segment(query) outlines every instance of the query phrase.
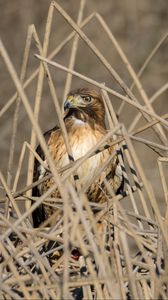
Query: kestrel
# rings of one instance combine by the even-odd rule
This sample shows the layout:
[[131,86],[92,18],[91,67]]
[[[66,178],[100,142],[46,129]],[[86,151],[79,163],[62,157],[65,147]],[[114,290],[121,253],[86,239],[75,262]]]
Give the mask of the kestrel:
[[[68,136],[69,143],[71,148],[74,160],[81,158],[107,134],[107,131],[105,123],[105,108],[103,100],[101,96],[97,91],[87,88],[80,88],[69,93],[64,103],[64,111],[65,115],[64,120]],[[86,192],[89,201],[101,203],[107,201],[106,194],[107,194],[104,183],[105,178],[107,180],[115,194],[119,193],[123,186],[123,178],[115,147],[115,145],[89,158],[77,169],[76,174],[78,175],[79,181],[81,187],[88,187]],[[69,162],[68,155],[61,130],[58,126],[46,132],[44,136],[55,165],[58,169],[66,166]],[[34,227],[37,227],[53,213],[54,209],[42,203],[33,213],[33,219]],[[33,196],[39,196],[46,192],[54,182],[53,178],[51,178],[33,189]],[[34,174],[34,181],[45,176],[47,172],[41,164],[35,159]],[[112,154],[113,157],[109,164],[99,177],[90,186],[89,184],[97,172],[100,167]],[[37,147],[37,152],[44,161],[48,162],[40,146]],[[51,197],[60,197],[58,190],[56,189],[51,195]]]

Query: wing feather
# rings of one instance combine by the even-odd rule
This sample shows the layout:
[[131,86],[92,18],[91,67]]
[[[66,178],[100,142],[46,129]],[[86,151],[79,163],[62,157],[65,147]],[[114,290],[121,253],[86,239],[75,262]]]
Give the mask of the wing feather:
[[[34,227],[36,228],[40,226],[40,224],[44,222],[45,220],[44,206],[42,204],[34,210],[32,214],[33,224]],[[45,173],[42,174],[42,168],[43,168],[37,159],[35,159],[34,165],[33,182],[38,181],[41,175],[41,179],[45,174]],[[48,140],[50,139],[51,134],[59,129],[59,127],[55,126],[55,127],[44,133],[44,137],[47,144],[48,144]],[[45,155],[40,145],[39,144],[36,150],[36,151],[43,161],[44,159],[45,161]],[[32,189],[32,196],[37,197],[41,196],[40,190],[38,186],[37,186]]]

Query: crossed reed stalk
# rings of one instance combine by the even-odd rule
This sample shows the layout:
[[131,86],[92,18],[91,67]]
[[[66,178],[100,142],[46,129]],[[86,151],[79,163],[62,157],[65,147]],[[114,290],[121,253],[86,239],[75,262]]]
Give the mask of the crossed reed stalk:
[[[0,180],[6,196],[0,200],[2,207],[0,214],[1,235],[0,240],[0,251],[3,258],[1,262],[1,274],[0,295],[3,300],[6,294],[9,299],[31,299],[43,297],[47,299],[71,299],[73,290],[81,287],[85,299],[93,299],[94,288],[94,299],[127,299],[128,290],[133,299],[156,299],[161,295],[162,299],[167,299],[166,283],[168,279],[167,254],[168,242],[167,232],[168,212],[168,191],[165,173],[165,168],[168,162],[168,143],[166,134],[168,129],[168,113],[160,117],[154,110],[153,105],[163,94],[168,88],[167,83],[163,86],[149,99],[141,83],[140,79],[149,63],[168,37],[168,32],[163,36],[153,49],[137,74],[134,70],[119,43],[100,14],[94,13],[83,19],[84,9],[87,4],[86,0],[80,0],[77,22],[72,19],[56,1],[52,1],[49,8],[43,43],[41,44],[34,24],[29,26],[27,35],[20,76],[16,71],[1,40],[0,45],[0,53],[16,89],[16,93],[12,96],[0,110],[0,117],[7,113],[11,106],[15,105],[7,174],[6,178],[0,171]],[[69,144],[66,129],[62,118],[61,107],[51,73],[51,67],[67,73],[63,94],[63,100],[71,88],[73,78],[76,77],[100,89],[105,103],[108,128],[108,133],[101,141],[84,156],[61,169],[56,169],[45,142],[39,123],[39,114],[44,83],[46,79],[68,153],[72,154]],[[89,203],[85,194],[87,186],[75,189],[68,180],[85,160],[108,147],[117,145],[119,153],[119,158],[125,180],[125,192],[121,195],[114,196],[110,186],[105,181],[110,197],[106,204]],[[126,68],[132,79],[132,83],[129,88],[101,52],[87,36],[83,30],[93,19],[101,26]],[[109,76],[115,80],[121,88],[122,93],[117,92],[110,87],[74,70],[77,59],[79,42],[81,38],[108,72]],[[160,177],[156,183],[163,188],[164,206],[164,215],[162,214],[151,183],[145,174],[143,166],[138,157],[134,146],[135,142],[142,143],[158,154],[157,163]],[[24,141],[21,151],[15,176],[11,177],[18,130],[18,120],[21,113],[21,103],[32,127],[30,142]],[[71,33],[48,55],[52,24],[55,12],[59,13],[72,29]],[[41,226],[37,229],[33,228],[31,221],[31,213],[42,203],[55,207],[55,213]],[[46,169],[45,164],[35,151],[36,143],[40,143],[48,162],[47,170],[49,174],[43,179],[33,182],[33,169],[35,156]],[[48,263],[47,253],[39,251],[49,241],[57,242],[58,246],[53,251],[64,251],[52,266]],[[37,49],[36,57],[39,61],[39,67],[25,80],[32,41],[35,41]],[[32,188],[50,177],[54,177],[54,184],[46,193],[39,197],[32,197],[31,192]],[[135,114],[128,129],[118,121],[127,104],[135,109]],[[56,62],[56,57],[71,40],[70,59],[67,67]],[[23,163],[27,150],[29,154],[27,169],[27,184],[19,190],[18,186],[23,170]],[[30,85],[37,77],[37,84],[33,110],[26,91]],[[72,259],[69,248],[70,244],[81,249],[83,254],[77,262]],[[142,138],[139,134],[150,128],[154,131],[156,141]],[[63,210],[63,216],[59,223],[49,227],[49,221]],[[159,278],[154,269],[153,259],[158,265],[164,259],[164,271],[159,269]],[[92,182],[103,172],[112,157],[104,163],[95,175]],[[112,96],[121,102],[119,109],[115,111],[110,98]],[[51,194],[56,187],[60,191],[61,199],[50,198]],[[16,234],[20,242],[14,246],[10,237],[12,233]],[[19,204],[21,200],[25,202],[25,209],[22,214]],[[140,127],[136,127],[140,118],[144,118],[145,124]],[[103,229],[100,234],[97,225],[101,220]],[[135,256],[133,251],[132,242],[140,255]],[[35,274],[32,265],[39,268],[41,272]],[[111,144],[106,143],[110,137],[115,137]],[[129,204],[129,209],[124,206],[126,200]],[[133,92],[136,87],[138,98]],[[138,272],[144,268],[147,272]],[[28,255],[28,260],[22,259]],[[93,211],[97,211],[95,218]],[[109,240],[107,249],[107,235]],[[123,155],[119,152],[122,148]],[[112,230],[115,240],[111,235]],[[85,272],[80,271],[85,267]]]

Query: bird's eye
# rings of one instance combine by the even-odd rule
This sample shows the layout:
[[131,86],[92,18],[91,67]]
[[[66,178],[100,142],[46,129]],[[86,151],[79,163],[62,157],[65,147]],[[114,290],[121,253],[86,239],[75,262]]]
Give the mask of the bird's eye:
[[83,97],[84,101],[89,103],[90,101],[91,103],[92,97],[88,96],[84,96],[86,97]]

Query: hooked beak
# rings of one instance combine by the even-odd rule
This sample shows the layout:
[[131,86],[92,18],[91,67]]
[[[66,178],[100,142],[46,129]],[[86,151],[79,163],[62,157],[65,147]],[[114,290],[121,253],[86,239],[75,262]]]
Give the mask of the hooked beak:
[[71,104],[67,99],[64,104],[64,111],[66,111],[70,109],[71,107],[72,109],[72,105]]
[[75,108],[77,105],[76,100],[73,96],[69,96],[65,102],[64,105],[64,112],[65,112],[71,108]]

